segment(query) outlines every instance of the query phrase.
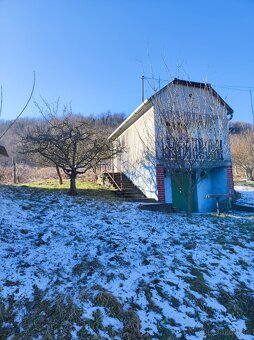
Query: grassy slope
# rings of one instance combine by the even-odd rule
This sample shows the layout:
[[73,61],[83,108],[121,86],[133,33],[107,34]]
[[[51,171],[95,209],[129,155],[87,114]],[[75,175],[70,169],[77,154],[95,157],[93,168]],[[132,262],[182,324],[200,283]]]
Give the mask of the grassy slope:
[[81,195],[77,197],[68,197],[65,192],[61,192],[56,182],[31,184],[27,187],[0,187],[1,211],[1,227],[0,231],[2,255],[1,274],[0,333],[3,339],[15,333],[17,338],[28,339],[42,335],[46,338],[59,338],[102,339],[106,338],[139,339],[151,339],[195,338],[232,339],[242,338],[251,339],[247,334],[253,333],[254,316],[253,307],[253,264],[251,260],[254,245],[253,230],[254,215],[195,216],[187,220],[184,216],[139,211],[136,204],[125,203],[115,198],[111,191],[92,183],[78,183]]
[[[62,186],[60,185],[58,180],[37,181],[35,182],[25,183],[21,185],[32,188],[35,188],[60,190],[64,190],[69,189],[69,180],[65,179],[64,178]],[[97,183],[93,182],[81,181],[78,178],[76,182],[77,189],[82,190],[99,190],[108,191],[109,189]]]
[[[109,188],[98,183],[92,182],[84,181],[77,179],[76,185],[78,192],[78,196],[84,196],[92,198],[96,198],[96,197],[100,198],[111,199],[116,200],[117,198],[113,190]],[[37,181],[35,182],[24,183],[18,186],[26,187],[37,190],[38,189],[43,189],[49,192],[55,192],[60,191],[67,194],[69,189],[70,183],[69,185],[69,180],[64,179],[62,185],[60,185],[58,180]]]
[[254,181],[238,180],[234,180],[234,185],[237,186],[245,186],[254,187]]

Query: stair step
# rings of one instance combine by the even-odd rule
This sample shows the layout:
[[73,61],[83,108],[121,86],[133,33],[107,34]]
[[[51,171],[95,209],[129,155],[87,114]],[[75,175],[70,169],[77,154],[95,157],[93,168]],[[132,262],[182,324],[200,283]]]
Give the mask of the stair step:
[[140,191],[136,189],[132,188],[124,188],[121,190],[125,193],[140,193]]
[[160,203],[156,202],[156,203],[151,202],[151,204],[142,204],[138,207],[142,210],[156,211],[168,213],[174,213],[178,212],[178,209],[173,206],[172,204]]
[[122,191],[122,194],[126,196],[139,196],[143,197],[145,196],[141,193],[136,191],[134,192],[132,191],[131,193],[130,191],[128,192]]
[[155,200],[147,198],[135,198],[137,199],[133,198],[134,199],[127,198],[126,200],[130,202],[134,202],[145,203],[154,203],[155,201]]
[[[112,185],[116,190],[116,194],[120,197],[125,198],[126,200],[134,202],[134,201],[141,202],[153,202],[155,201],[150,199],[146,198],[144,194],[140,191],[126,175],[119,173],[114,173],[110,172],[108,173],[104,173],[103,175],[104,179],[107,179]],[[120,191],[119,188],[123,188]]]

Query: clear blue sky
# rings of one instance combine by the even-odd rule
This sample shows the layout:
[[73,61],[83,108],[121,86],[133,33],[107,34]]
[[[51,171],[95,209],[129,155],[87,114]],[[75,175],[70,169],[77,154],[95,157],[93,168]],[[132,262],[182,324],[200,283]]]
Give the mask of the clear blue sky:
[[[64,103],[72,102],[73,110],[85,114],[96,114],[107,111],[131,113],[141,102],[141,75],[151,76],[154,71],[154,77],[169,78],[164,66],[164,59],[170,71],[170,76],[200,81],[207,81],[213,84],[221,85],[254,86],[254,0],[94,0],[0,0],[0,40],[1,44],[0,65],[0,79],[4,92],[4,105],[2,119],[14,118],[26,100],[32,84],[33,69],[37,78],[34,99],[38,101],[40,95],[53,102],[59,96]],[[234,120],[252,121],[249,93],[216,87],[215,88],[235,111]],[[31,103],[25,115],[39,116]],[[151,89],[146,82],[146,96],[151,95]]]

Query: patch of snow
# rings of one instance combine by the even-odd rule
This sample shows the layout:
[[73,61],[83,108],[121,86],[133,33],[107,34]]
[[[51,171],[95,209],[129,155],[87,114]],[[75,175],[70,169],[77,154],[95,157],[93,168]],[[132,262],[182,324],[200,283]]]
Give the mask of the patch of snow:
[[[112,326],[120,332],[123,328],[123,321],[109,314],[107,309],[94,303],[96,295],[101,291],[106,291],[113,295],[125,311],[134,308],[140,319],[142,333],[158,334],[158,324],[162,325],[177,335],[185,334],[186,339],[200,339],[205,335],[202,329],[204,322],[225,322],[231,330],[236,329],[239,339],[251,339],[242,332],[246,326],[244,320],[231,315],[218,299],[222,288],[230,295],[241,285],[247,285],[249,290],[254,292],[254,271],[252,262],[254,243],[251,229],[245,227],[254,223],[254,216],[250,214],[237,213],[219,216],[197,214],[189,219],[179,214],[169,214],[140,210],[137,203],[133,203],[85,198],[68,197],[60,193],[50,193],[23,188],[2,186],[0,190],[1,209],[0,214],[0,296],[7,306],[9,297],[13,297],[15,302],[27,299],[33,302],[35,289],[40,289],[45,299],[53,299],[60,294],[71,297],[82,310],[82,318],[92,320],[95,310],[101,310],[103,326]],[[241,198],[246,202],[254,201],[254,188]],[[26,310],[21,307],[15,318],[21,324]],[[73,338],[77,337],[79,326],[74,323]],[[86,329],[93,335],[99,335],[87,324]],[[189,328],[198,330],[195,334],[188,334]],[[100,336],[108,338],[107,334],[101,330]],[[212,309],[213,314],[209,315],[205,307]],[[202,299],[204,306],[196,304]]]
[[254,187],[248,186],[235,186],[235,190],[241,194],[241,198],[237,200],[237,204],[238,203],[242,205],[253,206],[254,208]]

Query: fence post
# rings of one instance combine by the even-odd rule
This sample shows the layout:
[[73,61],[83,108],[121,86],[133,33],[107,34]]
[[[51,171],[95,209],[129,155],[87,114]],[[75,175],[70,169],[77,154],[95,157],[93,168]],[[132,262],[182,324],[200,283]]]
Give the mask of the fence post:
[[13,167],[13,180],[14,184],[17,184],[18,182],[17,178],[17,174],[16,161],[14,155],[12,159]]

